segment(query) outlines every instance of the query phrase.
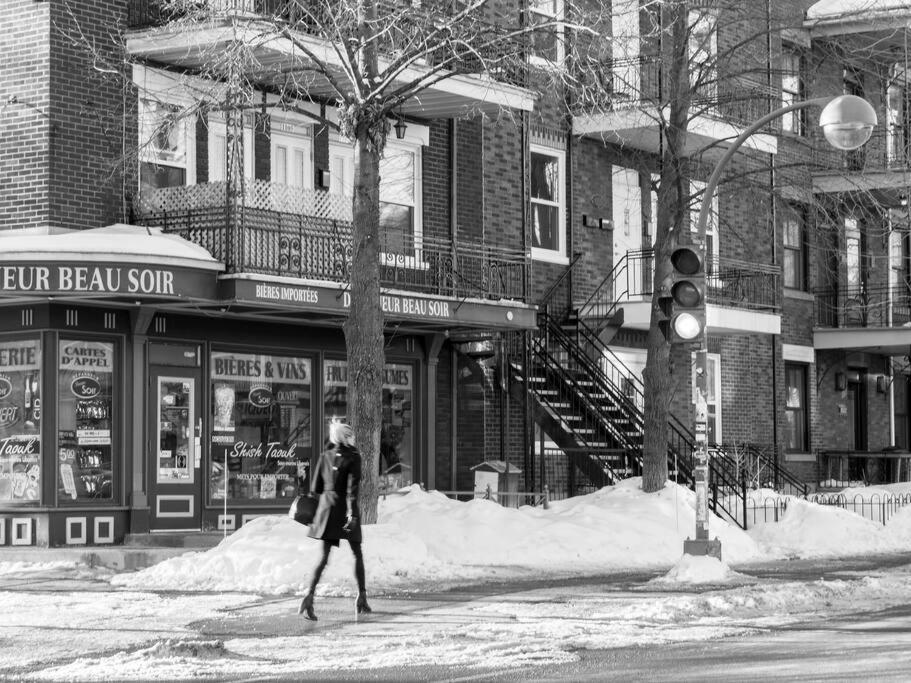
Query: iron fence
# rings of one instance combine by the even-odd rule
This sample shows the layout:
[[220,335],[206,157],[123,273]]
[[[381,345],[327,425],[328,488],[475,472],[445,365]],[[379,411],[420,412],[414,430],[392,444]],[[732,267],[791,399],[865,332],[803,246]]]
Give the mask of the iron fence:
[[911,494],[891,495],[873,494],[869,496],[865,496],[858,494],[850,498],[841,493],[834,493],[828,494],[819,493],[808,495],[807,500],[820,505],[837,507],[854,512],[865,518],[875,522],[880,522],[885,525],[892,516],[905,506],[911,504]]
[[867,287],[845,287],[837,289],[820,289],[815,292],[817,312],[816,318],[818,326],[834,328],[879,327],[903,326],[911,321],[911,288],[907,285],[901,284],[895,286]]

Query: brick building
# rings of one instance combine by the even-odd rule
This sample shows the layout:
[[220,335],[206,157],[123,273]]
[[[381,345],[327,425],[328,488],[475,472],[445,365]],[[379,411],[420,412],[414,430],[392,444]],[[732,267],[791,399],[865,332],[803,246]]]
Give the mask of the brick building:
[[[341,324],[348,306],[345,267],[350,258],[352,148],[334,129],[337,113],[315,84],[292,106],[278,100],[275,85],[252,78],[247,108],[231,108],[226,90],[203,77],[197,49],[228,50],[225,31],[274,13],[308,46],[326,45],[273,1],[216,0],[224,13],[203,24],[163,13],[155,0],[5,1],[0,9],[0,50],[15,57],[0,64],[0,292],[0,545],[109,543],[149,531],[236,529],[253,515],[282,513],[295,492],[294,480],[324,441],[328,419],[345,414],[347,370]],[[399,110],[381,169],[383,303],[387,320],[380,483],[391,488],[416,482],[441,491],[472,491],[479,464],[497,459],[522,472],[520,490],[570,495],[641,471],[642,379],[654,273],[655,184],[664,148],[662,66],[653,5],[624,0],[610,10],[609,106],[566,109],[563,94],[506,73],[444,80]],[[708,249],[707,307],[714,484],[734,490],[744,478],[761,485],[908,478],[894,449],[908,445],[906,350],[907,224],[902,179],[904,102],[896,65],[890,82],[877,81],[896,56],[842,64],[830,58],[842,38],[881,44],[878,25],[843,24],[820,8],[773,2],[755,16],[703,2],[693,16],[693,63],[713,66],[698,84],[685,162],[688,216],[698,211],[705,182],[726,141],[782,101],[861,88],[891,125],[866,154],[846,156],[824,150],[807,118],[788,119],[750,138],[716,197]],[[692,481],[690,350],[675,347],[668,468],[680,482]],[[287,46],[248,39],[260,64],[296,64]],[[528,60],[560,61],[559,47],[531,49]],[[560,13],[562,3],[532,3],[532,14]]]

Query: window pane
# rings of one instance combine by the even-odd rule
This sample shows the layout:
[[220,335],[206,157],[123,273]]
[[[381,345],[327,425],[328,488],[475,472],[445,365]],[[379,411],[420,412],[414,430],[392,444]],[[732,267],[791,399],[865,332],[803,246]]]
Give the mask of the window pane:
[[[382,399],[382,414],[379,468],[381,490],[394,490],[411,484],[413,480],[414,447],[413,434],[413,403],[414,369],[412,365],[387,363],[384,367]],[[345,419],[347,414],[347,360],[325,360],[324,365],[324,385],[323,389],[324,413],[326,418],[325,433],[328,433],[328,424],[333,418]]]
[[274,181],[280,184],[287,184],[287,148],[284,146],[275,146],[275,174]]
[[415,182],[414,169],[414,153],[392,147],[387,147],[383,157],[380,162],[380,197],[382,201],[400,204],[414,205],[414,186]]
[[177,187],[185,185],[186,173],[185,169],[181,168],[158,165],[152,163],[144,162],[140,164],[140,180],[142,188],[156,188]]
[[558,221],[559,212],[558,207],[532,203],[533,223],[533,246],[537,248],[553,250],[558,250],[560,246],[559,242]]
[[560,202],[559,183],[559,158],[539,153],[531,152],[531,195],[533,199],[540,199],[555,202]]
[[783,256],[783,270],[784,286],[790,288],[801,288],[799,262],[800,252],[790,249],[785,249]]
[[795,219],[787,220],[784,226],[784,242],[785,246],[796,247],[802,246],[801,223]]
[[186,163],[185,156],[185,144],[184,123],[178,116],[178,110],[174,107],[150,100],[142,100],[143,116],[140,123],[141,127],[140,143],[145,146],[144,152],[148,157],[163,161],[170,161],[182,165]]
[[225,499],[225,465],[227,461],[227,490],[229,499],[287,499],[297,494],[296,476],[303,471],[312,454],[311,423],[311,360],[307,358],[251,354],[214,352],[211,359],[212,405],[211,462],[209,486],[211,499]]
[[112,442],[114,369],[114,343],[70,340],[60,340],[58,375],[58,496],[61,501],[113,500],[113,484]]
[[0,503],[39,502],[42,481],[40,424],[41,412],[41,348],[39,339],[0,342]]

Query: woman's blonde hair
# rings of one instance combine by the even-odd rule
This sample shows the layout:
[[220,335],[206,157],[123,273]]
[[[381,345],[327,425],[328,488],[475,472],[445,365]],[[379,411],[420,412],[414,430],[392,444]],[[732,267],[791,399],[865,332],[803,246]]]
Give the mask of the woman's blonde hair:
[[330,422],[329,429],[329,441],[335,444],[354,446],[354,436],[352,428],[347,423],[334,419]]

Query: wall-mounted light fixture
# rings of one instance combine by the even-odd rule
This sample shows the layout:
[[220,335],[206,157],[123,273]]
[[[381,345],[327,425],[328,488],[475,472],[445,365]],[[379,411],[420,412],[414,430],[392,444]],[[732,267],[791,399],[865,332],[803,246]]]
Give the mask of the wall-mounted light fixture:
[[318,186],[322,189],[329,189],[330,187],[331,175],[329,170],[325,169],[317,169],[317,182]]
[[878,375],[876,378],[876,392],[882,394],[886,393],[887,388],[888,384],[885,375]]
[[835,390],[840,392],[845,390],[847,385],[846,380],[846,375],[842,372],[835,372]]
[[398,139],[404,139],[406,133],[407,127],[402,116],[400,114],[396,122],[393,127],[395,131],[396,137]]

